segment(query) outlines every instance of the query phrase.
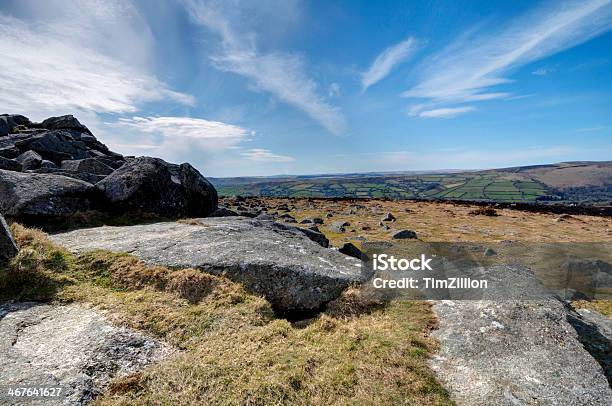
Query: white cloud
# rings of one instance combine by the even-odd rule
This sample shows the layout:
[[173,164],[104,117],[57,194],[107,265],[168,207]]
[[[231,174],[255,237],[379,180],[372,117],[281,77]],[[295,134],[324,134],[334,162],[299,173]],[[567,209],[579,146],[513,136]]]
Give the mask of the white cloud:
[[149,148],[156,146],[162,150],[168,148],[186,150],[195,146],[199,149],[210,151],[218,151],[230,148],[247,139],[252,133],[247,129],[237,126],[220,122],[188,117],[140,117],[136,116],[131,118],[121,118],[115,123],[110,125],[131,129],[146,135],[158,135],[159,144],[144,143],[140,142],[136,144],[123,144],[123,146],[130,146],[134,148]]
[[293,157],[274,154],[270,150],[264,149],[251,149],[240,154],[250,160],[258,162],[289,162],[294,161]]
[[[247,78],[255,89],[270,93],[280,100],[301,110],[318,122],[331,133],[339,135],[345,131],[346,121],[338,108],[330,104],[319,94],[317,83],[307,75],[304,62],[301,55],[276,52],[263,53],[258,50],[254,33],[242,33],[235,29],[234,25],[242,25],[232,21],[228,16],[222,4],[214,2],[200,2],[192,1],[187,3],[191,16],[195,21],[221,37],[221,51],[211,56],[212,63],[217,69],[238,74]],[[234,3],[233,12],[237,11]]]
[[459,38],[445,49],[424,62],[418,71],[418,84],[402,94],[405,97],[428,99],[433,104],[451,104],[469,101],[505,98],[509,94],[490,90],[494,87],[511,82],[506,76],[511,70],[577,45],[595,37],[612,28],[612,4],[610,0],[552,2],[526,15],[516,18],[503,28],[494,32],[488,32],[478,36],[471,32]]
[[[30,9],[39,11],[43,16],[34,14],[26,20],[8,16],[0,13],[0,95],[0,104],[6,111],[29,114],[33,112],[65,113],[77,110],[100,112],[132,112],[137,110],[140,103],[168,99],[187,104],[193,104],[193,97],[172,90],[144,68],[149,41],[148,27],[129,3],[115,2],[96,3],[81,1],[69,1],[68,3],[44,2]],[[58,9],[65,12],[61,19],[58,15]],[[55,9],[51,5],[62,6]],[[128,49],[132,49],[130,59]]]
[[424,118],[450,118],[470,112],[476,109],[472,106],[466,106],[462,107],[446,108],[441,108],[429,110],[422,111],[418,112],[418,116]]
[[411,37],[403,41],[393,45],[387,48],[376,57],[367,71],[362,74],[362,91],[365,91],[369,87],[383,79],[391,72],[391,70],[404,61],[413,53],[416,48],[416,41]]

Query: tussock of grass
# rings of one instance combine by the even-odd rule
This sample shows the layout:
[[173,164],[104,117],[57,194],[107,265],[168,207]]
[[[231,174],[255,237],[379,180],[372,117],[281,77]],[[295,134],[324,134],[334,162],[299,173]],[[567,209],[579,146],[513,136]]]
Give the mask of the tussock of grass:
[[425,335],[434,318],[426,302],[393,302],[385,306],[354,288],[330,305],[329,310],[301,328],[275,317],[269,302],[245,291],[242,286],[221,277],[209,275],[190,269],[176,271],[161,267],[149,267],[129,255],[97,251],[75,256],[49,242],[43,233],[14,225],[13,229],[22,251],[9,267],[2,291],[5,296],[17,299],[43,297],[49,300],[85,302],[103,311],[115,322],[149,332],[182,349],[177,355],[132,375],[114,381],[107,392],[94,402],[99,405],[186,405],[201,404],[224,405],[375,405],[386,404],[441,405],[450,404],[447,394],[427,367],[427,360],[436,344]]

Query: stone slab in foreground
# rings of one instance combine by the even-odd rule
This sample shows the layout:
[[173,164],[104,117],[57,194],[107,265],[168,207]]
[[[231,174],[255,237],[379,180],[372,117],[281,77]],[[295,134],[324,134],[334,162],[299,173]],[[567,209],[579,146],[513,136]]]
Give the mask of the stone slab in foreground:
[[363,281],[360,261],[319,245],[295,228],[272,222],[241,217],[224,217],[197,219],[186,223],[170,222],[122,227],[102,227],[78,230],[51,236],[53,240],[76,252],[100,249],[133,254],[148,264],[165,266],[173,268],[194,268],[214,274],[226,274],[230,279],[243,284],[254,293],[264,295],[276,309],[283,311],[308,311],[315,310],[336,297],[349,285]]
[[457,404],[473,406],[504,405],[612,405],[612,393],[603,370],[596,360],[583,346],[574,328],[568,321],[569,310],[558,300],[550,300],[500,301],[485,300],[477,301],[440,301],[433,308],[439,320],[439,328],[432,335],[440,341],[440,352],[432,361],[432,367]]
[[[2,388],[0,395],[0,405],[82,405],[89,402],[104,390],[110,379],[137,371],[148,364],[162,359],[171,352],[169,347],[130,329],[114,326],[97,311],[76,305],[61,306],[30,303],[0,305],[0,384]],[[12,398],[5,395],[9,387],[62,387],[59,398]]]

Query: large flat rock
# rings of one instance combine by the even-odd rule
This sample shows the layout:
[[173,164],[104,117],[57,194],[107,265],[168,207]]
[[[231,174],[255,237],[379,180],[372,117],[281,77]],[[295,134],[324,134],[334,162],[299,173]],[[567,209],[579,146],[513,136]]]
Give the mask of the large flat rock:
[[133,254],[149,264],[161,265],[173,268],[194,268],[214,274],[224,274],[233,280],[243,284],[254,293],[264,295],[276,309],[284,311],[306,311],[315,310],[337,297],[348,285],[366,280],[362,274],[360,261],[319,245],[295,228],[268,221],[237,217],[196,219],[189,224],[170,222],[123,227],[103,227],[79,230],[50,236],[53,240],[76,252],[101,249]]
[[584,347],[576,331],[567,320],[571,312],[557,299],[544,300],[507,300],[503,301],[483,300],[445,301],[438,302],[434,308],[439,320],[439,328],[432,335],[440,341],[440,352],[432,359],[432,366],[443,384],[448,388],[454,401],[459,405],[479,406],[498,405],[612,405],[612,393],[601,365]]
[[[112,325],[103,315],[94,310],[75,305],[62,306],[30,303],[0,305],[0,383],[2,391],[0,395],[0,405],[82,405],[88,403],[104,390],[110,379],[137,371],[152,362],[160,360],[172,352],[168,346],[132,330]],[[6,396],[9,387],[61,387],[60,398],[18,398]]]

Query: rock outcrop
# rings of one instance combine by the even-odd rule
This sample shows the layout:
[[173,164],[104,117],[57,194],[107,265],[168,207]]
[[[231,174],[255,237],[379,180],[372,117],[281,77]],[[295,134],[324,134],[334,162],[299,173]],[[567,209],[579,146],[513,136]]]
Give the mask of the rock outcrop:
[[324,248],[309,239],[301,229],[268,221],[262,221],[241,217],[221,217],[192,220],[189,224],[171,222],[125,227],[102,227],[79,230],[50,236],[54,241],[72,250],[81,251],[100,249],[131,253],[151,265],[162,265],[174,268],[195,268],[213,274],[223,274],[233,280],[241,283],[254,293],[264,295],[278,311],[289,313],[316,311],[326,303],[336,298],[348,285],[364,281],[359,261],[333,250]]
[[156,158],[143,157],[135,158],[125,157],[111,151],[94,137],[92,133],[73,116],[52,117],[40,123],[33,123],[22,115],[0,115],[0,214],[20,220],[37,220],[44,217],[46,222],[59,217],[69,217],[84,211],[94,210],[103,212],[127,214],[134,212],[138,214],[168,217],[206,216],[217,209],[218,199],[215,188],[195,169],[189,164],[175,165]]
[[98,183],[96,187],[102,191],[115,210],[123,212],[128,211],[136,211],[154,213],[166,217],[191,216],[189,217],[205,216],[215,211],[218,206],[218,198],[215,188],[189,164],[174,165],[157,158],[141,157],[132,159]]
[[11,260],[18,252],[18,248],[13,238],[9,228],[3,216],[0,213],[0,265],[1,265]]
[[[9,387],[23,387],[42,386],[63,388],[59,397],[28,399],[28,404],[45,405],[85,405],[102,393],[111,379],[135,372],[149,364],[161,360],[173,352],[168,346],[133,330],[114,326],[97,311],[75,305],[61,306],[30,303],[0,305],[0,379],[4,390]],[[0,403],[4,405],[23,405],[24,398],[10,398],[3,392],[0,396]]]

